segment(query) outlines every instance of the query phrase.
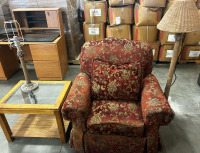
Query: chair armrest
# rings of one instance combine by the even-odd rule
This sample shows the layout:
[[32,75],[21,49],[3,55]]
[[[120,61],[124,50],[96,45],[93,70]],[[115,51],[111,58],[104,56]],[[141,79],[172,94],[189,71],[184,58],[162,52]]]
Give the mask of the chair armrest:
[[174,115],[174,114],[160,86],[158,81],[154,75],[152,73],[145,78],[143,80],[143,88],[141,94],[141,105],[143,117],[145,124],[147,127],[152,125],[156,125],[160,126],[162,125],[166,125],[173,119]]
[[83,73],[79,73],[75,79],[68,95],[62,107],[62,114],[64,118],[64,119],[69,120],[76,123],[76,125],[78,125],[82,127],[83,128],[85,127],[86,121],[87,120],[90,108],[91,99],[90,92],[90,78],[87,74]]

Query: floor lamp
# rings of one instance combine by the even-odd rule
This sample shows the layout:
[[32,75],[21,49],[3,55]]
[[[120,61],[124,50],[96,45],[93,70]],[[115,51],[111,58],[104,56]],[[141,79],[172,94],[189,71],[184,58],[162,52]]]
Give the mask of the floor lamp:
[[168,32],[175,33],[175,40],[174,49],[168,74],[167,82],[166,85],[164,93],[167,99],[168,99],[169,94],[175,68],[177,59],[178,57],[178,52],[181,42],[182,38],[182,34],[185,33],[191,32],[200,31],[200,16],[194,0],[175,0],[160,22],[157,26],[158,29],[162,31],[166,31]]

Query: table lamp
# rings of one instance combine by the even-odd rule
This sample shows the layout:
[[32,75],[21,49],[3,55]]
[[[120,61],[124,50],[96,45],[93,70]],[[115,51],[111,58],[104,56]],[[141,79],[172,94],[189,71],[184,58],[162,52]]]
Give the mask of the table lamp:
[[[24,53],[22,49],[21,50],[21,46],[23,46],[23,43],[20,42],[24,42],[23,34],[22,33],[19,23],[15,20],[9,20],[11,21],[6,21],[4,22],[4,26],[8,40],[9,44],[10,42],[10,47],[17,48],[17,56],[18,56],[21,63],[21,64],[24,74],[26,82],[23,84],[22,84],[21,88],[22,92],[27,93],[29,93],[37,89],[38,87],[38,83],[36,82],[32,82],[30,79],[26,65],[24,59]],[[10,25],[10,28],[13,35],[12,34],[12,38],[10,38],[8,34],[8,30],[7,25]],[[18,28],[20,32],[16,35],[13,26],[14,28],[14,24]]]
[[175,33],[175,40],[174,49],[168,74],[168,77],[164,93],[167,99],[168,99],[169,94],[175,68],[177,59],[178,57],[178,52],[181,42],[182,38],[182,34],[185,33],[191,32],[200,31],[200,16],[194,0],[175,0],[160,22],[157,26],[157,27],[159,30],[168,32]]

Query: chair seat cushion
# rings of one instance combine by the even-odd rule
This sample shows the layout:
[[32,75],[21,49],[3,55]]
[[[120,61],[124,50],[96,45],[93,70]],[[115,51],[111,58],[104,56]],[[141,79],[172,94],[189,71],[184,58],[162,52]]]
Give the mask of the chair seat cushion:
[[139,100],[140,96],[142,81],[141,67],[141,63],[140,62],[130,63],[119,65],[112,64],[107,62],[98,60],[94,60],[93,64],[92,81],[92,93],[93,99],[98,100]]
[[98,100],[97,101],[93,101],[92,110],[87,122],[87,131],[90,133],[108,134],[115,135],[138,136],[141,137],[144,133],[144,124],[141,111],[141,107],[136,103],[132,102],[118,101]]

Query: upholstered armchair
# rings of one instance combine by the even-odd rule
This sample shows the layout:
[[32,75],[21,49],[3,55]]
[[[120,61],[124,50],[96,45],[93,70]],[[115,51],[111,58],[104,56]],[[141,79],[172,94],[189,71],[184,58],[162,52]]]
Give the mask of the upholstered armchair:
[[159,136],[159,127],[167,124],[173,119],[174,115],[172,110],[169,105],[155,76],[151,74],[153,65],[153,58],[151,46],[146,42],[137,42],[125,39],[113,38],[107,38],[104,40],[87,42],[83,45],[80,58],[80,65],[81,73],[76,77],[66,100],[62,108],[62,113],[64,118],[71,121],[73,126],[70,136],[70,143],[77,153],[141,153],[145,152],[150,153],[154,153],[158,152]]

